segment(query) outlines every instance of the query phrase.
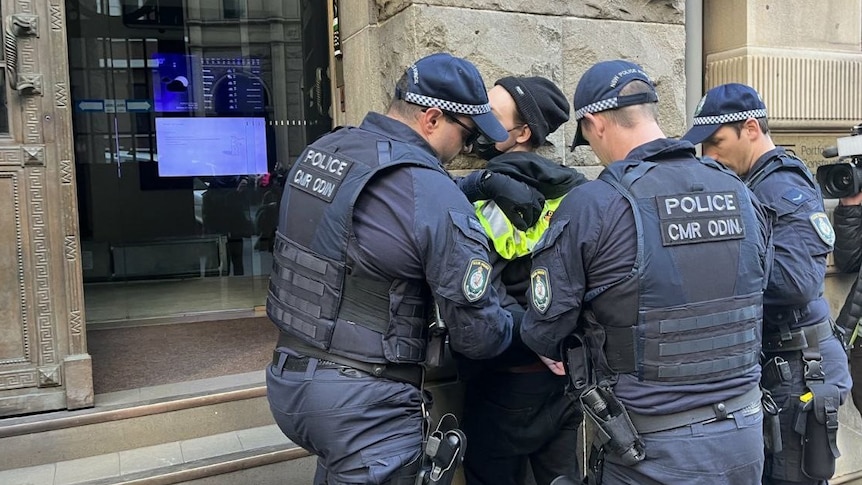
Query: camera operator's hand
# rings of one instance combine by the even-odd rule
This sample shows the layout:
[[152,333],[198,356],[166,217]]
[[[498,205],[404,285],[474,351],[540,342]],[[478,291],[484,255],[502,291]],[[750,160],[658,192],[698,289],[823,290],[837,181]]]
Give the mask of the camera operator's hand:
[[862,204],[862,191],[856,195],[844,198],[839,199],[840,205],[849,206]]

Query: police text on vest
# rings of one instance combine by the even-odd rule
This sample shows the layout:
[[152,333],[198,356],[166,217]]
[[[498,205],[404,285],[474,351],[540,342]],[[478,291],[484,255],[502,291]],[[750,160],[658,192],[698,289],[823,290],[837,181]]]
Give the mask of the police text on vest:
[[353,163],[351,160],[343,160],[332,154],[313,149],[309,147],[305,151],[292,171],[289,180],[290,185],[326,201],[331,202]]
[[734,192],[714,192],[712,193],[689,193],[656,197],[657,209],[662,228],[662,240],[664,246],[688,244],[744,238],[745,230],[738,204],[738,194]]

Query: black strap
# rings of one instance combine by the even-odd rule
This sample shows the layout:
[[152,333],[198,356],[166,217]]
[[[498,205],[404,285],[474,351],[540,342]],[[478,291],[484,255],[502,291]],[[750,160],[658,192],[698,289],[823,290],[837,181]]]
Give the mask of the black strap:
[[816,384],[822,384],[825,380],[825,373],[822,367],[822,357],[819,345],[820,340],[827,338],[834,333],[834,324],[830,318],[819,323],[791,331],[785,328],[776,333],[763,336],[763,353],[777,352],[800,351],[803,363],[803,377],[806,387]]
[[718,403],[668,415],[654,416],[639,414],[629,411],[629,415],[633,424],[640,434],[652,433],[705,422],[726,419],[733,413],[752,405],[759,405],[761,400],[761,390],[757,385],[744,394]]
[[834,333],[832,321],[827,320],[816,324],[792,330],[788,327],[782,328],[775,332],[767,332],[763,337],[762,347],[765,353],[778,352],[784,352],[802,350],[810,346],[813,340],[819,348],[819,341]]
[[828,320],[812,326],[802,328],[802,330],[809,345],[802,349],[803,369],[803,376],[806,387],[809,387],[815,384],[823,384],[825,381],[825,373],[822,367],[822,357],[819,346],[820,336],[817,328],[812,327],[827,328],[831,335],[832,329],[831,330],[832,321]]
[[417,387],[421,387],[424,377],[424,370],[420,365],[416,364],[369,363],[334,354],[312,347],[285,333],[280,332],[277,346],[291,349],[304,356],[311,357],[338,364],[342,366],[354,368],[367,373],[373,376],[411,384]]

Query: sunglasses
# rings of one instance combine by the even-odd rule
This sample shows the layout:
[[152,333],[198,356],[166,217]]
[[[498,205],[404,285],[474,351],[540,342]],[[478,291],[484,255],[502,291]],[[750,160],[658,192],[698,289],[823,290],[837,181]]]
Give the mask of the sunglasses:
[[477,128],[473,128],[469,127],[462,122],[454,115],[446,111],[440,111],[451,121],[459,125],[466,131],[467,135],[464,140],[464,146],[469,147],[475,143],[475,142],[481,134]]

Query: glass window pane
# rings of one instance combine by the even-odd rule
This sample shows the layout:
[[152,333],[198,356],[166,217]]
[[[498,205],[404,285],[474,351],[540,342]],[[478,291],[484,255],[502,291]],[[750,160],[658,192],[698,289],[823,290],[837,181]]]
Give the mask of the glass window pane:
[[[9,133],[8,118],[8,110],[6,92],[7,92],[5,74],[5,68],[1,67],[0,68],[0,133]],[[5,67],[5,50],[0,47],[0,62]]]
[[0,69],[0,133],[9,133],[8,115],[6,94],[7,92],[5,74],[5,69]]
[[243,17],[245,13],[245,0],[223,0],[223,15],[225,19],[239,19]]
[[268,274],[272,266],[272,241],[284,172],[309,140],[328,130],[328,50],[326,2],[284,0],[74,0],[70,5],[88,6],[86,15],[68,16],[71,92],[76,108],[74,119],[77,163],[80,169],[79,193],[84,244],[108,248],[136,247],[150,255],[143,261],[125,251],[108,273],[84,275],[86,282],[145,279],[168,294],[170,283],[181,277],[196,289],[219,287],[215,297],[206,299],[206,308],[189,308],[196,298],[178,298],[176,306],[121,305],[126,318],[133,316],[169,316],[172,312],[249,309],[265,302]]

